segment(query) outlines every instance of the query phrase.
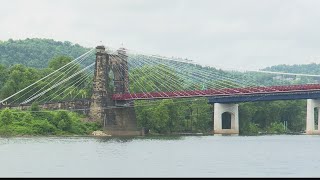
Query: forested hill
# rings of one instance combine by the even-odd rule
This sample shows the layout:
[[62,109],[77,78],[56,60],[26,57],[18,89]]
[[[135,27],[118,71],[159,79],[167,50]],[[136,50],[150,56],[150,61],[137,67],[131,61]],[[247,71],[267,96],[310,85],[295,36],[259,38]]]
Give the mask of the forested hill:
[[307,64],[291,65],[285,65],[285,64],[268,67],[262,70],[271,71],[282,72],[295,73],[299,73],[314,74],[319,75],[320,73],[320,64],[312,63],[311,64]]
[[[89,48],[86,48],[78,44],[74,44],[68,41],[61,42],[50,39],[28,38],[24,40],[14,40],[10,39],[7,41],[0,41],[0,64],[8,66],[8,65],[21,64],[28,66],[28,67],[43,68],[47,67],[50,60],[57,56],[61,56],[65,55],[74,58],[78,57],[89,50]],[[312,63],[313,64],[290,65],[278,65],[265,68],[262,70],[271,71],[284,72],[297,73],[320,74],[320,64]],[[265,78],[268,78],[268,80],[273,81],[272,77],[276,75],[268,76],[264,74],[256,73],[251,73],[250,78],[255,80],[259,82],[264,82]],[[220,71],[218,73],[224,73],[226,72]],[[216,69],[214,68],[211,70],[216,71]],[[199,67],[200,69],[205,67]],[[270,83],[264,83],[267,84],[272,84]]]
[[0,41],[0,64],[8,65],[21,64],[31,67],[44,68],[48,66],[48,62],[54,57],[64,55],[70,56],[74,58],[78,57],[90,49],[83,47],[78,44],[73,44],[67,41],[62,42],[49,39],[41,39],[37,38],[29,39],[30,38],[23,40],[14,40],[10,39],[7,41]]

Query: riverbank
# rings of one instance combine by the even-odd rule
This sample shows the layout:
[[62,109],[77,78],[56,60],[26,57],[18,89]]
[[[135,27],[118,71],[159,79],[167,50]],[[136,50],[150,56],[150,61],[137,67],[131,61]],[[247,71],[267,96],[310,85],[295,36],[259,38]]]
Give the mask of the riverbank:
[[264,136],[288,136],[295,135],[293,136],[308,135],[305,133],[288,133],[284,134],[274,133],[262,133],[254,135],[249,135],[241,134],[237,135],[233,134],[232,135],[224,134],[215,134],[195,133],[185,133],[165,134],[150,134],[142,136],[120,136],[105,134],[95,135],[91,134],[85,135],[78,135],[74,134],[66,135],[13,135],[15,136],[9,135],[0,135],[0,138],[100,138],[118,138],[122,139],[122,138],[126,139],[128,138],[149,139],[158,138],[173,139],[185,137],[192,137],[190,136],[198,137],[219,136],[231,136],[248,137],[252,137],[257,136],[255,137]]
[[76,113],[68,111],[23,111],[12,109],[3,109],[0,114],[0,136],[56,136],[91,135],[92,132],[102,130],[101,124],[94,122],[89,122],[84,120],[84,117]]

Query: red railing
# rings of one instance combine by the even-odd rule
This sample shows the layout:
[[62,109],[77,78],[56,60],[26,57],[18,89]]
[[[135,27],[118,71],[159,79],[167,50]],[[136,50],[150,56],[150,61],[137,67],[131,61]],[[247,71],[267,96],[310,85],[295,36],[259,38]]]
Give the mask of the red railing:
[[155,99],[178,98],[188,97],[215,96],[224,96],[241,95],[259,94],[283,93],[303,91],[311,91],[320,90],[320,84],[306,84],[304,85],[299,85],[279,86],[257,87],[235,88],[213,89],[201,90],[185,91],[163,92],[138,93],[115,94],[113,96],[113,100],[124,100],[145,99]]

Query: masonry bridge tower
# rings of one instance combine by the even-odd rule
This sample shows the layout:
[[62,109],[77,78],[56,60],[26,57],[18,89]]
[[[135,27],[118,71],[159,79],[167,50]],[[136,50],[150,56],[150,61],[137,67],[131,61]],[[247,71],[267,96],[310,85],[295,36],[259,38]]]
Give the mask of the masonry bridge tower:
[[114,135],[143,135],[143,132],[137,128],[136,117],[134,107],[129,105],[133,105],[133,100],[113,100],[112,97],[114,93],[119,94],[129,93],[129,80],[127,58],[126,51],[123,47],[119,49],[116,54],[111,54],[106,51],[104,46],[96,46],[96,57],[94,77],[93,84],[93,93],[91,99],[90,107],[89,116],[92,121],[99,121],[103,123],[104,129],[108,133]]

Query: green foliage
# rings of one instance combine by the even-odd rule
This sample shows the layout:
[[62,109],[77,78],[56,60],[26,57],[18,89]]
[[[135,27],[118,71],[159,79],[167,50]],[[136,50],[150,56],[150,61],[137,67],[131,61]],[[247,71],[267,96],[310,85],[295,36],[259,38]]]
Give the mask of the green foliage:
[[69,42],[65,41],[66,42],[55,41],[51,39],[42,39],[36,38],[30,39],[28,38],[24,40],[10,40],[0,43],[0,64],[3,64],[7,66],[17,64],[22,64],[30,67],[43,68],[48,66],[48,60],[49,60],[57,56],[63,56],[61,55],[70,56],[73,58],[79,57],[79,56],[88,51],[88,49],[81,46],[77,44],[73,44]]
[[49,123],[48,121],[44,120],[35,120],[31,121],[31,127],[34,133],[38,135],[49,135],[54,134],[56,130],[55,126]]
[[66,112],[68,111],[58,111],[55,116],[54,119],[53,124],[58,128],[61,130],[65,131],[69,131],[71,129],[72,123],[70,115]]
[[50,122],[51,124],[54,120],[54,112],[43,111],[43,112],[41,111],[37,111],[39,112],[31,112],[33,119],[44,120],[46,120]]
[[248,122],[245,126],[240,129],[240,134],[245,135],[258,135],[261,130],[258,126],[258,125],[251,122]]
[[26,112],[24,113],[23,114],[23,118],[22,119],[26,121],[28,123],[30,123],[32,121],[33,117],[30,113]]
[[65,65],[71,62],[72,60],[73,59],[67,56],[58,56],[56,57],[55,57],[51,60],[50,61],[48,67],[54,70],[56,70]]
[[285,72],[296,73],[302,73],[315,74],[319,74],[320,72],[320,64],[312,63],[308,64],[304,64],[288,65],[283,65],[285,64],[273,66],[265,68],[264,70],[269,71]]
[[39,103],[35,102],[31,104],[30,112],[31,111],[40,111]]
[[274,133],[278,134],[285,133],[285,130],[283,124],[282,124],[279,122],[272,122],[270,126],[268,127],[267,132],[267,133],[276,134]]
[[[61,42],[48,39],[38,39],[36,38],[32,39],[28,39],[15,41],[11,39],[0,43],[0,99],[3,99],[13,94],[26,87],[64,65],[68,63],[73,59],[81,55],[89,50],[88,48],[84,48],[77,44],[74,45],[69,42]],[[67,91],[61,94],[55,100],[75,98],[80,98],[89,97],[91,92],[91,86],[92,82],[87,81],[76,87],[70,87],[69,91]],[[33,88],[33,90],[21,95],[20,97],[13,97],[11,100],[17,103],[22,103],[18,100],[24,100],[31,96],[35,92],[39,91],[41,87],[44,87],[52,81],[45,80],[39,82],[39,85]],[[62,79],[69,77],[76,72],[78,72],[80,67],[71,63],[67,67],[70,71],[67,73],[61,72],[54,74],[53,78]],[[84,78],[86,73],[81,73],[69,80],[74,82]],[[46,97],[51,95],[55,91],[49,91],[46,95]],[[36,68],[43,68],[41,69],[34,69]]]
[[10,125],[9,127],[1,126],[0,129],[0,135],[5,136],[9,136],[13,134],[14,132],[14,131],[11,127],[10,129]]
[[249,124],[248,128],[249,126],[247,133],[250,134],[257,135],[258,134],[260,130],[257,124],[251,123],[249,123]]
[[[49,68],[45,69],[39,69],[29,68],[19,64],[6,69],[6,74],[2,77],[0,76],[0,84],[4,84],[0,88],[0,99],[6,98],[15,93],[19,91],[52,72],[54,69]],[[32,90],[28,90],[22,95],[13,97],[12,100],[13,101],[19,102],[26,99],[35,93],[40,91],[42,87],[45,87],[54,79],[58,80],[69,77],[76,72],[78,72],[80,68],[79,66],[74,66],[71,62],[67,67],[71,69],[67,73],[61,72],[55,73],[53,79],[48,81],[46,80],[40,81],[38,86],[34,86]],[[91,94],[92,84],[88,79],[81,84],[76,86],[72,86],[62,93],[59,94],[59,96],[51,96],[56,98],[55,100],[74,98],[82,98],[89,97]],[[84,73],[80,73],[69,80],[75,82],[84,79],[86,75]],[[53,94],[56,90],[46,92],[46,96],[40,97],[39,101]],[[58,63],[51,66],[54,68],[58,68],[62,64]],[[63,60],[67,59],[70,60],[70,58],[64,57],[57,57],[56,59],[60,60],[60,58]],[[31,108],[37,108],[32,111],[38,110],[35,103]],[[3,73],[0,71],[0,75]],[[50,61],[54,62],[55,60]],[[2,65],[0,69],[1,70]]]
[[138,125],[154,133],[171,133],[194,132],[198,132],[209,133],[212,129],[212,122],[211,118],[212,116],[211,107],[205,98],[199,98],[195,99],[191,99],[187,101],[182,99],[178,99],[158,100],[151,103],[146,101],[135,101],[135,113],[136,111]]
[[101,126],[97,123],[93,122],[85,122],[81,120],[81,116],[73,112],[64,111],[52,112],[33,112],[33,114],[27,111],[23,111],[10,109],[5,109],[0,112],[0,119],[1,123],[0,130],[0,136],[10,136],[33,135],[71,135],[75,134],[80,135],[87,135],[96,130],[101,130]]
[[8,72],[7,67],[1,64],[0,65],[0,87],[4,87],[3,86],[6,81],[8,77]]
[[302,132],[305,128],[305,122],[306,110],[305,106],[306,102],[305,100],[297,100],[293,101],[281,101],[265,102],[243,103],[239,106],[239,112],[240,134],[252,134],[256,128],[249,127],[254,124],[258,126],[258,131],[262,132],[271,133],[284,133],[283,123],[285,120],[288,124],[288,130],[292,132]]
[[[6,136],[7,135],[36,135],[39,133],[36,133],[33,129],[28,126],[14,125],[16,126],[11,126],[10,129],[10,131],[5,133]],[[3,134],[1,135],[5,134],[0,132],[0,134]]]
[[13,116],[11,111],[7,108],[3,110],[0,115],[0,120],[2,124],[6,126],[12,123],[13,120]]
[[[31,84],[37,80],[40,79],[42,70],[38,70],[33,68],[28,68],[22,65],[18,64],[15,65],[7,69],[6,72],[5,80],[3,83],[3,85],[0,90],[0,98],[3,97],[1,98],[7,97]],[[30,92],[26,94],[25,93],[25,97],[29,96],[34,92]]]
[[[240,79],[244,79],[253,84],[259,84],[260,86],[265,85],[263,86],[282,85],[304,84],[313,83],[320,83],[320,78],[318,77],[311,77],[297,76],[287,75],[267,74],[255,72],[248,72],[244,73],[236,72],[229,72]],[[312,63],[308,64],[292,65],[279,65],[268,67],[262,70],[266,71],[283,72],[289,73],[306,74],[316,74],[314,75],[320,74],[320,64]]]

